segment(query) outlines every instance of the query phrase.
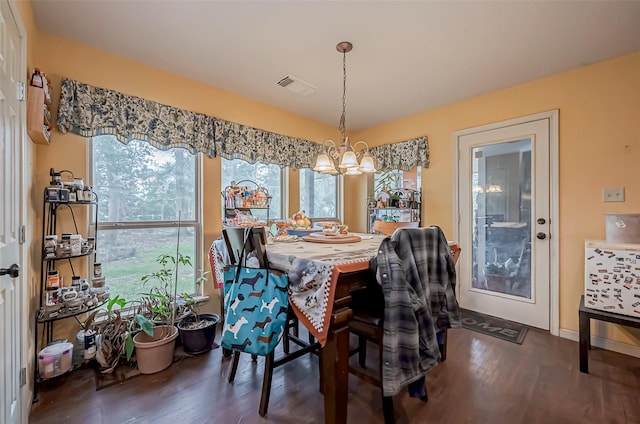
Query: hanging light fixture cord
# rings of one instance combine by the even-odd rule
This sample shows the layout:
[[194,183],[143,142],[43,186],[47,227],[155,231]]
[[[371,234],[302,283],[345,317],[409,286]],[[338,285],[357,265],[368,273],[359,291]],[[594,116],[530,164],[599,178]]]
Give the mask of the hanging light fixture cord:
[[342,142],[346,145],[347,136],[346,133],[346,55],[347,51],[343,50],[343,85],[342,108],[342,113],[340,119],[338,128],[340,133],[342,137]]

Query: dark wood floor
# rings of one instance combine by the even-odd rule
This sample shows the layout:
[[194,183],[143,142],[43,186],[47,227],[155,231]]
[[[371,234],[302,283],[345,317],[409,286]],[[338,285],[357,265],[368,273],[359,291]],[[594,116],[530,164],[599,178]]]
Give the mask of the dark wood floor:
[[[449,332],[448,359],[428,373],[427,383],[430,399],[427,404],[409,397],[405,391],[394,398],[397,423],[640,423],[640,359],[595,348],[590,352],[590,374],[580,374],[578,367],[578,343],[530,329],[523,344],[518,345],[464,329],[456,329]],[[114,386],[96,392],[93,370],[80,369],[62,378],[40,385],[39,402],[33,406],[30,423],[180,423],[248,424],[253,423],[324,423],[323,399],[318,390],[317,357],[304,357],[275,370],[269,413],[265,419],[257,414],[262,378],[262,358],[256,366],[248,356],[242,358],[234,384],[226,382],[231,361],[222,358],[220,348],[207,354],[184,360],[157,374],[139,376]],[[351,375],[350,379],[348,423],[383,423],[379,390]]]

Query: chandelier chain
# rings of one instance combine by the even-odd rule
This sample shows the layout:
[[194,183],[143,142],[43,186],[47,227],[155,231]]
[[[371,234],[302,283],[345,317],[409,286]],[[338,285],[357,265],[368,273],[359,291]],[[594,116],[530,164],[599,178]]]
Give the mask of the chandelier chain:
[[346,132],[346,50],[343,53],[343,85],[342,108],[342,112],[338,128],[340,133],[342,137],[342,140],[344,143],[347,137]]

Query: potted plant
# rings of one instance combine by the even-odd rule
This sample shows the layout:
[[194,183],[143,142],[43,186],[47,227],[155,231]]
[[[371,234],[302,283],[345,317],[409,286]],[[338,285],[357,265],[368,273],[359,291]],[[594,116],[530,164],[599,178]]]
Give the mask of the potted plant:
[[176,339],[178,335],[178,328],[174,325],[177,321],[176,317],[182,318],[187,315],[187,309],[186,302],[179,300],[177,294],[177,278],[179,265],[191,265],[191,258],[186,255],[181,255],[177,249],[175,256],[162,254],[155,260],[160,266],[158,270],[145,275],[141,278],[142,284],[156,283],[141,298],[136,317],[143,316],[154,324],[152,333],[140,332],[133,337],[139,371],[144,374],[151,374],[165,369],[172,363]]
[[166,324],[162,325],[155,325],[141,314],[136,314],[136,318],[140,324],[150,325],[152,332],[143,331],[139,332],[133,336],[133,342],[135,349],[138,366],[139,371],[143,374],[152,374],[163,370],[170,366],[173,361],[173,355],[175,348],[175,341],[178,335],[178,329],[173,325]]
[[401,199],[399,194],[395,191],[391,193],[390,198],[390,206],[393,207],[399,207],[399,203]]
[[503,264],[495,263],[490,263],[485,266],[485,274],[487,286],[487,289],[492,291],[505,292],[506,290],[506,282],[509,275],[509,271]]
[[[190,309],[188,314],[178,322],[178,328],[181,342],[186,353],[199,354],[207,352],[212,348],[215,337],[216,326],[220,319],[217,314],[202,314],[198,313],[196,300],[191,296],[185,293],[183,296],[186,300],[186,306]],[[207,277],[200,277],[201,281]]]
[[96,354],[96,358],[101,368],[102,373],[112,373],[124,356],[127,361],[131,361],[134,349],[133,337],[133,333],[142,329],[146,334],[153,335],[153,324],[143,316],[138,314],[132,319],[122,316],[121,311],[126,305],[126,300],[118,295],[108,300],[106,315],[105,319],[96,324],[95,318],[98,311],[95,311],[88,317],[83,326],[85,329],[94,328],[100,341],[97,345]]
[[[99,323],[95,323],[95,318],[98,311],[93,311],[88,317],[83,326],[86,331],[93,327],[96,332],[96,338],[101,341],[96,345],[96,359],[100,366],[103,373],[111,373],[117,366],[125,353],[125,342],[127,337],[130,324],[129,320],[121,315],[120,310],[126,303],[125,299],[117,296],[108,300],[107,305],[106,318]],[[120,308],[114,309],[117,304]]]

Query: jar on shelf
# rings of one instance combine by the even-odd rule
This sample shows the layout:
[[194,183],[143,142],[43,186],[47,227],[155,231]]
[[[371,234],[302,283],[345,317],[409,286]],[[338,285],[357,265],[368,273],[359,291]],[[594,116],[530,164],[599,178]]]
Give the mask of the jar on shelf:
[[58,245],[57,250],[57,256],[69,256],[71,253],[71,233],[62,233],[61,237],[61,241]]
[[72,287],[75,288],[76,292],[79,293],[80,293],[82,289],[81,284],[81,280],[80,276],[72,276]]
[[94,263],[93,272],[93,276],[94,278],[98,278],[102,277],[102,270],[101,263]]
[[49,289],[54,289],[56,290],[61,287],[61,277],[58,270],[52,270],[47,272],[47,281],[46,288]]
[[72,234],[70,237],[70,254],[73,255],[80,255],[82,252],[82,238],[80,234]]
[[48,258],[52,258],[56,256],[57,242],[57,235],[47,235],[46,237],[45,235],[44,249],[45,257]]
[[35,68],[33,73],[32,74],[30,82],[30,85],[34,87],[40,88],[44,88],[44,80],[40,69],[39,68]]

